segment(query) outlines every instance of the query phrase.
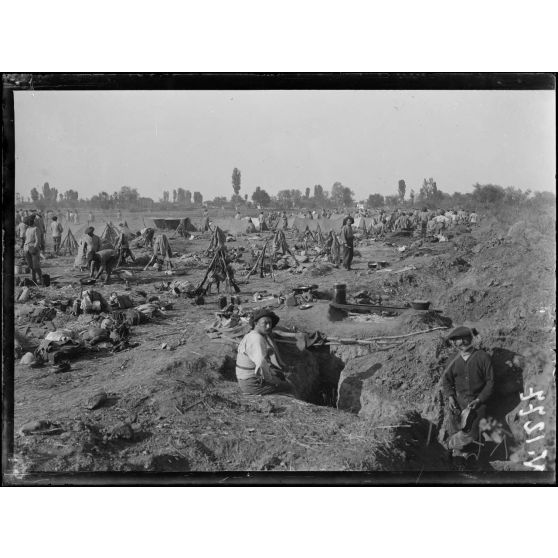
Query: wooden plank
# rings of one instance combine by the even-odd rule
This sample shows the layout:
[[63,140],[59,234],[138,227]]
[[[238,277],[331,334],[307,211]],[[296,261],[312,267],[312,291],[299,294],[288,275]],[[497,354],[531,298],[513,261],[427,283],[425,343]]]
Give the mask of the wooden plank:
[[362,304],[342,304],[334,302],[330,302],[330,306],[334,308],[351,312],[363,312],[400,311],[407,310],[410,308],[404,307],[395,307],[378,305]]
[[423,310],[415,310],[410,307],[396,307],[379,305],[359,304],[342,304],[334,302],[330,302],[331,307],[349,312],[363,312],[361,313],[386,311],[395,312],[399,312],[407,310],[412,310],[416,312],[428,312],[442,313],[442,310],[435,309]]

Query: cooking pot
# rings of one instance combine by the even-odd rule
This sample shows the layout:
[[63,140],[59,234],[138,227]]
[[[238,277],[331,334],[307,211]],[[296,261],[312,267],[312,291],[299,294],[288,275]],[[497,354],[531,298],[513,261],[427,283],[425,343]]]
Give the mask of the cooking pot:
[[416,310],[428,310],[430,306],[431,303],[428,301],[421,300],[419,301],[412,301],[411,303],[411,307]]

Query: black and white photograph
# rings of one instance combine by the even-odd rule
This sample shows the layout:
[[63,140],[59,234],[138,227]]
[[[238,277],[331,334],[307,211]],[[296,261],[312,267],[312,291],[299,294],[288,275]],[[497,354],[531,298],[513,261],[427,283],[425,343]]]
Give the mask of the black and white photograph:
[[4,483],[11,484],[324,484],[551,484],[555,482],[556,435],[555,351],[556,347],[556,88],[553,74],[7,74],[3,74],[3,357]]

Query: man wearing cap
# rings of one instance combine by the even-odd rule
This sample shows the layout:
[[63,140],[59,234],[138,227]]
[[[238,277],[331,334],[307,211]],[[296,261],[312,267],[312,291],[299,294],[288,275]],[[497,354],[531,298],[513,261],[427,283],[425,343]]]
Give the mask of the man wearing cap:
[[241,341],[237,351],[236,374],[241,391],[247,395],[294,394],[294,386],[285,377],[283,372],[285,365],[281,358],[276,344],[273,338],[272,330],[277,325],[279,318],[272,310],[264,308],[255,312],[250,322],[252,329]]
[[[453,330],[448,338],[459,352],[457,356],[452,360],[444,372],[442,379],[442,387],[450,412],[456,416],[461,415],[462,429],[469,433],[473,441],[477,441],[480,437],[479,426],[481,419],[486,417],[486,403],[492,394],[494,386],[494,375],[490,357],[486,352],[476,349],[473,345],[473,337],[476,332],[467,327],[462,326]],[[466,455],[466,448],[452,450],[454,457],[462,457]]]

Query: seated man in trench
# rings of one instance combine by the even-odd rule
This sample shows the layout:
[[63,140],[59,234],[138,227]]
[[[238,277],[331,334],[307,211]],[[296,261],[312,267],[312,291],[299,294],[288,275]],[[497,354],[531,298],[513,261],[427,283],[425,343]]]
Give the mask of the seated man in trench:
[[494,386],[494,374],[490,356],[484,351],[476,349],[473,344],[474,331],[467,327],[460,326],[453,330],[448,338],[459,352],[446,368],[442,378],[442,387],[444,396],[447,401],[453,424],[453,430],[447,444],[452,451],[452,456],[457,466],[463,466],[468,458],[477,454],[481,437],[480,426],[481,419],[486,418],[487,402],[492,394]]
[[272,310],[264,308],[255,312],[250,322],[253,329],[242,339],[238,348],[236,364],[236,375],[241,391],[248,395],[258,395],[281,394],[294,396],[296,392],[294,385],[286,379],[284,373],[286,366],[280,356],[278,348],[273,338],[272,330],[277,325],[279,318]]

